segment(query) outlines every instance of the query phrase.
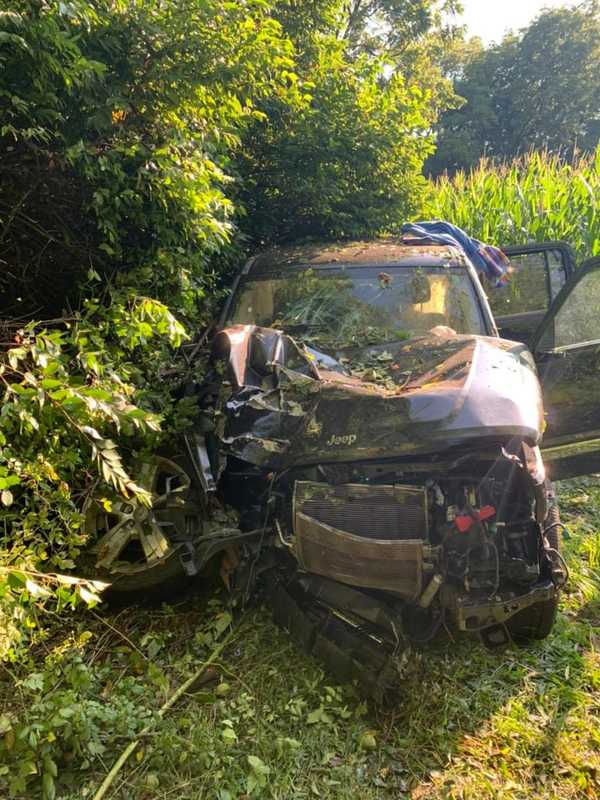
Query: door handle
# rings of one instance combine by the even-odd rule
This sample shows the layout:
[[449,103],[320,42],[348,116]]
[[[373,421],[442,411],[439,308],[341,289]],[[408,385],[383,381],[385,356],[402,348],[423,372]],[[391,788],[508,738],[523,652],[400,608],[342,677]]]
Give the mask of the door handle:
[[563,350],[564,351],[548,351],[536,354],[535,358],[537,362],[542,362],[566,358],[567,353]]

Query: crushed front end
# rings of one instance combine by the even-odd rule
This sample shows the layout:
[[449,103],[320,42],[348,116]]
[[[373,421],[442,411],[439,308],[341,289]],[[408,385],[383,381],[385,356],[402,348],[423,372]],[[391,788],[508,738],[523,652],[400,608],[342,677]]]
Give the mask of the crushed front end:
[[488,646],[504,643],[520,627],[530,608],[554,608],[565,573],[560,556],[548,542],[549,509],[553,501],[537,445],[543,420],[537,379],[524,346],[484,337],[459,336],[446,332],[369,351],[366,357],[390,364],[390,379],[384,386],[357,377],[331,358],[299,347],[281,332],[245,326],[223,331],[216,352],[230,366],[219,410],[221,450],[228,462],[221,481],[226,501],[239,507],[243,529],[261,530],[260,557],[269,581],[276,620],[340,673],[340,665],[347,665],[343,677],[364,679],[364,663],[369,663],[371,678],[387,669],[386,655],[403,642],[425,643],[443,627],[480,634]]
[[[296,562],[295,575],[308,589],[324,591],[324,582],[301,578],[304,573],[349,586],[380,599],[394,622],[391,632],[421,643],[434,636],[442,624],[453,623],[460,631],[483,632],[487,641],[493,644],[503,625],[528,606],[553,599],[562,580],[562,569],[545,546],[544,531],[548,500],[545,482],[527,466],[536,461],[536,452],[523,443],[512,453],[503,448],[485,453],[466,452],[450,460],[433,463],[430,459],[380,464],[321,466],[313,470],[300,470],[289,476],[282,498],[292,496],[291,513],[285,513],[289,503],[283,501],[278,520],[282,543]],[[336,594],[330,585],[327,594],[334,607]],[[340,611],[353,612],[341,603]]]

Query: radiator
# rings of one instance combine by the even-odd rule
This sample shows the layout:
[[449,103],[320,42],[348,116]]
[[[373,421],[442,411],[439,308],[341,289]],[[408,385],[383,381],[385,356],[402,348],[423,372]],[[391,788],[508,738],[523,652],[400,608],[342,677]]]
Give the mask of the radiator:
[[427,496],[423,487],[371,486],[349,484],[336,486],[311,482],[296,482],[294,496],[294,528],[298,561],[305,570],[356,586],[392,591],[407,599],[414,599],[421,593],[423,576],[423,541],[427,539],[428,531]]

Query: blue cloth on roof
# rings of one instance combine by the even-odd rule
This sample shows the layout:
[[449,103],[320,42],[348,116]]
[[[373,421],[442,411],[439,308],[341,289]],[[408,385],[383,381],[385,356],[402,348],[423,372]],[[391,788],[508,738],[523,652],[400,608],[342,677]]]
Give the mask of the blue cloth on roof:
[[487,245],[469,236],[465,231],[450,223],[443,221],[423,221],[415,223],[408,223],[402,226],[402,234],[422,238],[436,244],[445,244],[460,247],[466,254],[477,271],[484,273],[494,288],[505,285],[510,271],[510,262],[504,253],[498,248],[491,245]]

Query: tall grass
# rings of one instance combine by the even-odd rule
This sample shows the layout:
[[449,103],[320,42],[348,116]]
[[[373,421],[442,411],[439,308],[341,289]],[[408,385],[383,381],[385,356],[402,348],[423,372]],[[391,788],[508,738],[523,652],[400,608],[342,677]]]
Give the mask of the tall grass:
[[482,160],[477,168],[468,173],[460,172],[452,177],[443,176],[430,182],[430,195],[426,204],[428,217],[447,219],[481,240],[500,245],[563,239],[574,248],[580,259],[600,254],[600,145],[594,155],[581,156],[568,164],[557,156],[544,152],[533,152],[515,161],[499,164],[489,160]]

